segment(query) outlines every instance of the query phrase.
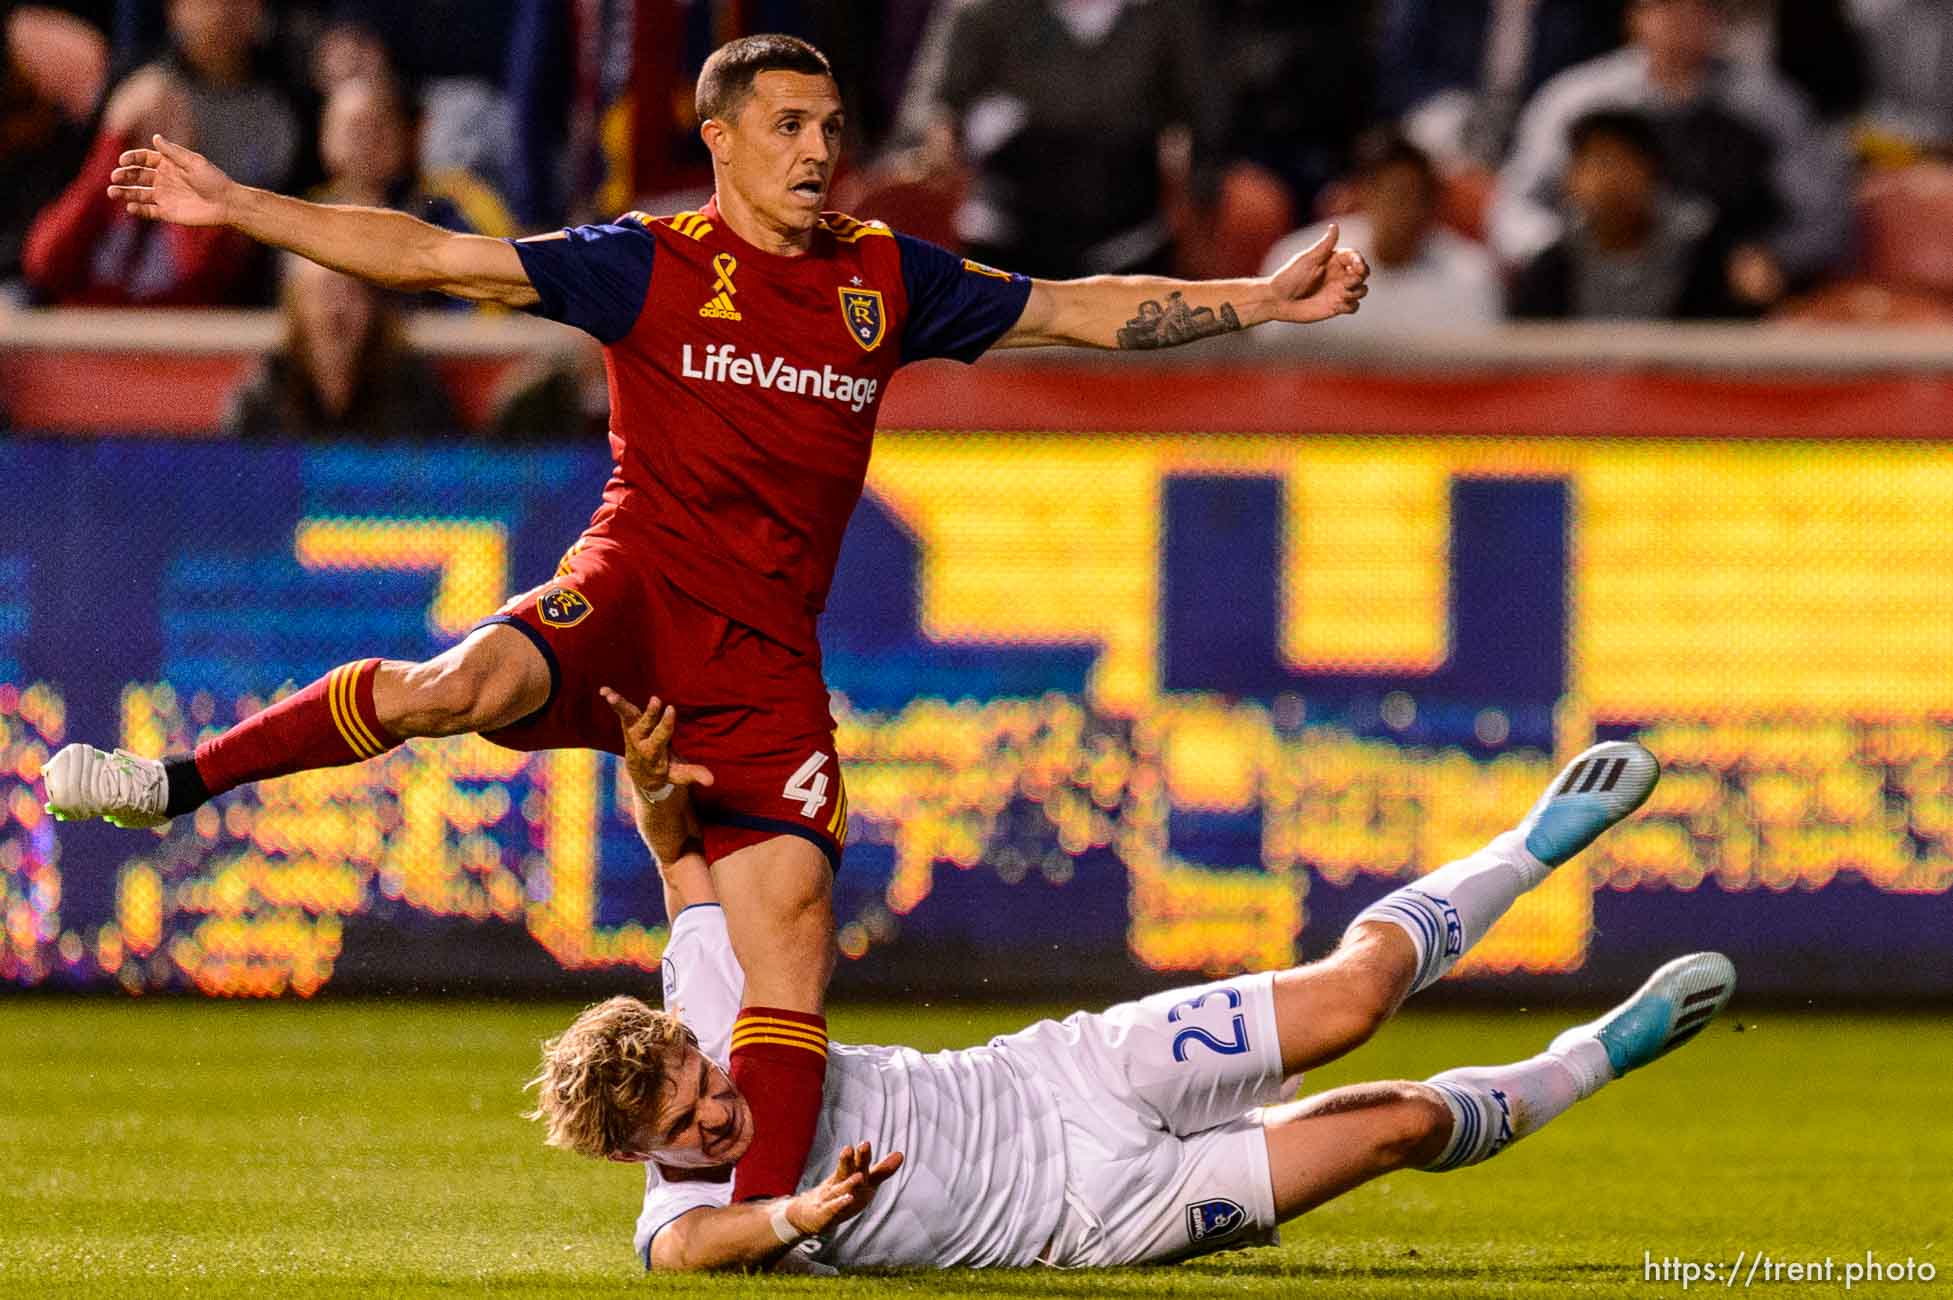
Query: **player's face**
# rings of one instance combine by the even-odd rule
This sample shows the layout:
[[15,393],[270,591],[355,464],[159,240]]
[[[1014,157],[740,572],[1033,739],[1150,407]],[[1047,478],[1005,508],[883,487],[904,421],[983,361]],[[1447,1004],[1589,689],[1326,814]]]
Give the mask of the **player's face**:
[[832,78],[778,70],[758,73],[752,91],[726,132],[727,147],[721,161],[722,178],[768,223],[782,230],[811,230],[817,222],[839,160],[844,121],[838,90]]
[[708,1169],[734,1164],[751,1145],[754,1129],[750,1108],[723,1069],[708,1060],[697,1048],[686,1045],[668,1070],[671,1086],[661,1108],[640,1127],[632,1143],[634,1150],[614,1158],[633,1163],[653,1162],[671,1168]]

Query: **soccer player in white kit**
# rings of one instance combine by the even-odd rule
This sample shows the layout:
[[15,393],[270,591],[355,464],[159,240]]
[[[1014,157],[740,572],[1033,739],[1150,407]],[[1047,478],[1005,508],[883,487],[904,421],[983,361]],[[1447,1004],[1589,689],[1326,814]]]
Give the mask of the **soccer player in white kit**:
[[647,1269],[1053,1266],[1102,1267],[1162,1262],[1274,1241],[1277,1225],[1373,1178],[1399,1169],[1449,1170],[1486,1160],[1618,1077],[1689,1041],[1728,1003],[1735,971],[1721,954],[1699,953],[1665,964],[1631,998],[1598,1020],[1562,1032],[1541,1054],[1513,1064],[1449,1070],[1426,1081],[1357,1084],[1294,1101],[1300,1075],[1364,1043],[1408,995],[1439,979],[1518,897],[1646,800],[1660,772],[1653,756],[1635,742],[1603,742],[1572,760],[1520,824],[1476,853],[1396,890],[1356,917],[1332,955],[1309,966],[1224,979],[1032,1026],[979,1047],[926,1055],[902,1046],[831,1046],[821,1121],[796,1196],[731,1205],[731,1171],[753,1138],[752,1115],[724,1067],[744,985],[691,823],[684,785],[701,771],[669,758],[673,714],[654,699],[643,712],[606,692],[623,721],[640,831],[660,863],[672,925],[664,963],[664,1010],[621,996],[590,1008],[545,1048],[536,1111],[551,1145],[647,1166],[647,1185],[634,1242]]

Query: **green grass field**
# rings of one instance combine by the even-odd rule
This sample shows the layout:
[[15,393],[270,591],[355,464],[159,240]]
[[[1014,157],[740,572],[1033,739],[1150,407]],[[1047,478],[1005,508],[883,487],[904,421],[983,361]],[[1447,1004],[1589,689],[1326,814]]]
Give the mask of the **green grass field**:
[[[1930,1295],[1953,1289],[1953,1125],[1946,1113],[1953,1056],[1944,1019],[1742,1014],[1743,1034],[1723,1022],[1675,1057],[1625,1081],[1487,1166],[1442,1176],[1397,1174],[1289,1225],[1281,1249],[1223,1255],[1178,1268],[1075,1275],[1038,1271],[801,1279],[646,1279],[629,1249],[641,1173],[545,1150],[520,1114],[538,1040],[567,1022],[572,1006],[472,1004],[220,1005],[27,999],[0,1004],[0,1296],[269,1296],[774,1294],[1524,1296],[1681,1293],[1681,1286],[1643,1281],[1643,1252],[1725,1264],[1743,1250],[1790,1258],[1930,1259],[1941,1275],[1935,1283],[1861,1288],[1853,1294]],[[1536,1051],[1567,1016],[1519,1013],[1410,1013],[1354,1058],[1311,1079],[1311,1088],[1378,1076],[1421,1078],[1451,1065],[1509,1060]],[[837,1039],[964,1045],[1032,1018],[1023,1008],[944,1010],[841,1009],[832,1018]],[[1842,1273],[1830,1284],[1749,1286],[1750,1294],[1842,1294]]]

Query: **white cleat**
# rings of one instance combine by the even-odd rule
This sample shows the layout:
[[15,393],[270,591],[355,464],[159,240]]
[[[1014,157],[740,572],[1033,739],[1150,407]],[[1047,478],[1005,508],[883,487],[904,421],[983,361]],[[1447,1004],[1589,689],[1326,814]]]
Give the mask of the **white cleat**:
[[121,828],[142,829],[162,825],[170,819],[164,813],[167,797],[167,779],[163,763],[118,750],[111,754],[80,743],[63,747],[43,770],[47,811],[59,820],[83,820],[99,817]]
[[1668,1054],[1698,1034],[1727,1004],[1735,988],[1735,969],[1727,956],[1708,951],[1676,959],[1659,968],[1634,995],[1596,1021],[1565,1031],[1553,1040],[1548,1052],[1564,1053],[1580,1038],[1596,1039],[1603,1046],[1616,1078]]
[[1652,753],[1635,741],[1608,741],[1585,750],[1557,775],[1519,828],[1525,837],[1525,848],[1546,867],[1558,867],[1593,842],[1605,830],[1620,822],[1645,802],[1660,777],[1660,766]]

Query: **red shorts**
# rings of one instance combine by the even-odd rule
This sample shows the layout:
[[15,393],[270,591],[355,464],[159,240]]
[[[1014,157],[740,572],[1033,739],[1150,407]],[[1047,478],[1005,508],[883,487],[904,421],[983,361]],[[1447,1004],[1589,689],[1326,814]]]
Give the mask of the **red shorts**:
[[717,612],[675,587],[648,564],[608,538],[584,538],[566,555],[553,580],[512,600],[483,624],[504,623],[526,634],[542,653],[551,671],[551,693],[544,707],[516,724],[484,735],[497,744],[522,751],[580,747],[621,753],[620,720],[597,692],[605,685],[640,707],[654,694],[679,710],[673,752],[712,771],[715,784],[693,791],[709,861],[784,833],[810,840],[838,867],[847,829],[846,801],[818,653],[799,653]]

